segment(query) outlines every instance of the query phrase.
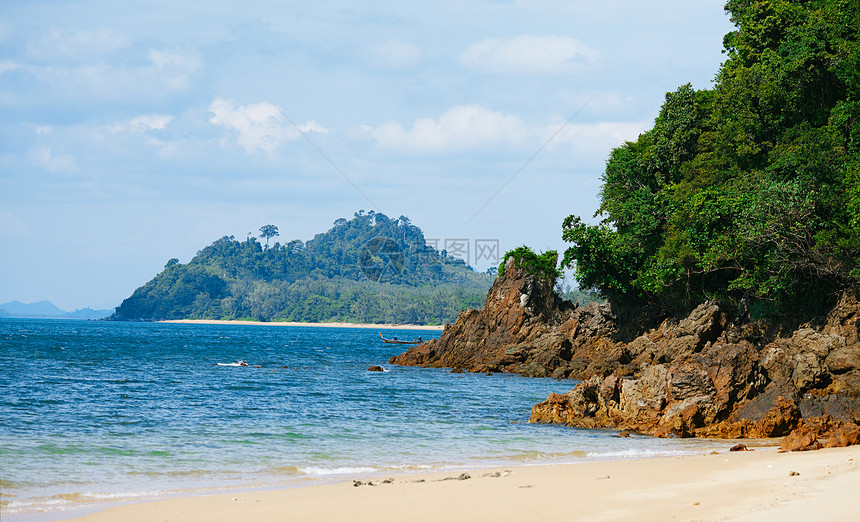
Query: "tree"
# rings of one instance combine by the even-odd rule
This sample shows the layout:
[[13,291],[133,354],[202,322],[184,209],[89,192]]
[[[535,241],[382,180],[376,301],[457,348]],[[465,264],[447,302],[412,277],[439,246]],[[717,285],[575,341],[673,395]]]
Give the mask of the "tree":
[[268,250],[269,242],[269,238],[279,236],[278,227],[273,225],[265,225],[260,228],[261,233],[260,237],[266,239],[266,247]]

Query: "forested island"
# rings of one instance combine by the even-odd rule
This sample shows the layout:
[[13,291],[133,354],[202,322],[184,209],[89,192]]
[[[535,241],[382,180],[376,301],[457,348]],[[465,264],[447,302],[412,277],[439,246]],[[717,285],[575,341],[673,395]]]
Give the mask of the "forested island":
[[160,273],[124,300],[109,319],[144,321],[184,319],[421,324],[442,324],[453,321],[462,309],[480,307],[495,275],[476,272],[462,260],[428,245],[421,229],[404,216],[393,219],[379,212],[359,210],[351,220],[339,218],[331,229],[306,242],[268,243],[279,234],[276,225],[266,225],[260,228],[262,243],[254,236],[240,241],[231,236],[222,237],[203,249],[186,265],[172,258]]

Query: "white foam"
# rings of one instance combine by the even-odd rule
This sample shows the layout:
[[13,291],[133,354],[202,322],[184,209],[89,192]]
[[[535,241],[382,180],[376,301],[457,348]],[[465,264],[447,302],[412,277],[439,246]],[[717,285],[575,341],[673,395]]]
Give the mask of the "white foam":
[[345,475],[371,473],[379,470],[375,468],[369,467],[344,467],[330,468],[314,467],[299,467],[297,471],[310,475],[328,476],[329,475]]
[[650,457],[673,456],[686,455],[692,453],[689,451],[678,450],[632,449],[624,449],[626,450],[606,451],[597,451],[587,452],[585,456],[592,458],[608,458],[612,459],[617,458],[645,458]]

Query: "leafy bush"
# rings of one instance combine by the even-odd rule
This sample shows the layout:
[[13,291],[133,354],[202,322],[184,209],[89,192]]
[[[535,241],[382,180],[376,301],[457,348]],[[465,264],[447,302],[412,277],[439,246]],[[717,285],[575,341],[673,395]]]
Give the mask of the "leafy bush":
[[506,252],[499,267],[498,273],[500,277],[504,274],[505,266],[509,258],[513,258],[516,266],[524,270],[532,276],[543,280],[554,286],[556,280],[562,275],[557,267],[558,259],[558,253],[555,251],[548,251],[542,254],[537,254],[526,246],[522,246],[507,252]]

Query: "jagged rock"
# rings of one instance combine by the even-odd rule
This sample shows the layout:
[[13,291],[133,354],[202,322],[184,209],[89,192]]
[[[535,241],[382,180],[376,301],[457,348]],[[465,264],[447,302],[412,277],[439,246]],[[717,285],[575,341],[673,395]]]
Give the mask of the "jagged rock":
[[[860,383],[860,372],[854,373],[852,358],[860,346],[851,344],[831,320],[829,333],[807,327],[800,328],[787,338],[778,338],[758,346],[745,338],[733,343],[726,342],[724,314],[713,303],[706,303],[692,312],[688,318],[675,325],[666,320],[658,327],[635,338],[625,346],[612,345],[614,350],[632,354],[633,366],[640,365],[631,377],[619,381],[616,374],[611,380],[599,373],[582,382],[566,395],[571,403],[569,408],[556,404],[556,409],[565,411],[564,419],[552,420],[572,426],[631,429],[659,436],[694,436],[736,438],[784,436],[801,425],[801,420],[827,416],[839,422],[860,421],[860,393],[854,393]],[[806,428],[823,437],[833,427],[813,423]],[[538,413],[531,418],[535,422],[546,422]],[[831,365],[846,373],[837,376],[831,369]],[[843,307],[839,313],[855,318]],[[573,338],[572,346],[581,344]]]
[[825,447],[843,447],[853,445],[860,444],[860,426],[854,423],[848,423],[833,431],[833,432]]
[[860,369],[860,344],[856,344],[852,346],[841,346],[830,352],[825,361],[829,371],[836,374],[840,374]]
[[481,311],[469,310],[461,312],[454,325],[447,325],[440,338],[431,340],[390,359],[393,364],[462,368],[472,371],[501,371],[537,377],[549,376],[561,368],[558,375],[567,374],[571,357],[571,344],[564,331],[600,329],[603,319],[593,321],[588,316],[585,321],[577,321],[574,316],[575,306],[561,301],[553,291],[551,283],[530,275],[515,265],[514,258],[509,258],[503,276],[498,278],[490,290]]
[[797,428],[784,438],[780,446],[780,451],[805,451],[819,449],[822,447],[821,443],[818,441],[816,431],[811,427],[804,424]]
[[[473,372],[509,372],[527,376],[577,379],[582,381],[567,394],[554,394],[532,409],[531,421],[558,423],[579,427],[629,430],[661,436],[691,436],[737,438],[782,436],[808,422],[807,427],[822,437],[834,429],[834,423],[860,423],[860,301],[855,290],[846,292],[827,316],[799,325],[770,325],[751,320],[744,304],[731,311],[714,301],[702,303],[684,317],[676,318],[617,311],[607,303],[594,303],[581,307],[562,302],[553,292],[551,283],[530,276],[509,258],[503,275],[496,280],[481,310],[462,311],[454,325],[447,325],[439,339],[428,341],[391,359],[390,363],[455,368]],[[833,423],[811,420],[833,418]]]
[[767,412],[759,422],[758,426],[759,432],[759,437],[778,437],[787,435],[801,423],[801,414],[799,409],[793,401],[782,396],[778,396],[775,405]]
[[385,371],[383,367],[375,365],[368,367],[368,371],[375,372],[383,372]]

